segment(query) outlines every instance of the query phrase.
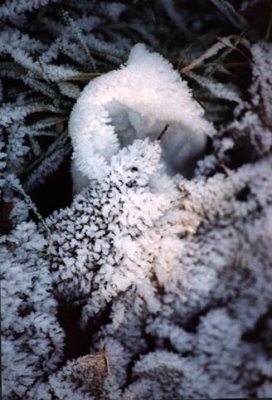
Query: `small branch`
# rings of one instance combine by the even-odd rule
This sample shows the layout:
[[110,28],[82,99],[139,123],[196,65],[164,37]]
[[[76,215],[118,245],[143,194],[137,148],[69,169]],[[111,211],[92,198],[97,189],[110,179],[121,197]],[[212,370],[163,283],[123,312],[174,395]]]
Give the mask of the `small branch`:
[[223,173],[226,174],[224,175],[228,177],[229,175],[229,169],[222,163],[220,163],[219,166],[223,171]]
[[[226,47],[229,47],[233,49],[233,50],[237,50],[236,46],[238,45],[236,44],[242,43],[245,47],[249,47],[249,42],[245,39],[237,35],[228,35],[230,36],[220,38],[216,38],[219,40],[214,44],[200,56],[194,60],[188,65],[182,68],[180,71],[182,74],[186,74],[190,71],[196,67],[200,66],[205,60],[210,58],[216,55],[221,50]],[[231,42],[232,39],[236,41],[237,42],[233,45]]]
[[169,124],[166,124],[164,128],[160,134],[159,135],[157,139],[159,142],[167,130],[169,126]]
[[93,79],[102,75],[104,74],[102,73],[96,72],[98,73],[80,73],[79,75],[75,75],[64,79],[66,80],[64,81],[73,81],[84,80],[88,80]]

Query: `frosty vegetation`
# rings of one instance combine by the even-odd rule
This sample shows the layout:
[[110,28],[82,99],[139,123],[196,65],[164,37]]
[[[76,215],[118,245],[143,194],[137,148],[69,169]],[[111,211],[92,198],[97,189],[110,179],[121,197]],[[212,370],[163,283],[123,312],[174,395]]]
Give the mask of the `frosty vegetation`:
[[[0,7],[0,17],[4,27],[0,35],[1,70],[0,145],[2,236],[0,240],[1,265],[3,400],[107,400],[249,398],[272,398],[272,392],[272,289],[272,155],[272,68],[271,19],[264,33],[257,23],[251,27],[251,14],[268,6],[265,0],[235,2],[219,0],[192,3],[161,0],[152,5],[138,1],[124,2],[44,0],[8,1]],[[70,194],[63,201],[60,194],[69,184],[71,175]],[[218,37],[207,37],[212,28]],[[58,182],[50,190],[50,179]]]

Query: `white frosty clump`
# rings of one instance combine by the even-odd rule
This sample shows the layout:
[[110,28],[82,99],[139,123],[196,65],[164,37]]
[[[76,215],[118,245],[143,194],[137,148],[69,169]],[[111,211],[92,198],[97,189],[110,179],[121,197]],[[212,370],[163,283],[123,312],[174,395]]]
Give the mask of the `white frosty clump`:
[[[148,136],[152,141],[161,138],[162,153],[168,167],[175,172],[187,172],[188,162],[198,156],[204,147],[207,135],[213,134],[213,127],[203,117],[203,110],[193,99],[186,82],[182,81],[179,75],[166,60],[158,54],[149,52],[143,44],[137,44],[132,49],[127,63],[118,70],[106,74],[90,82],[85,88],[74,107],[70,119],[69,127],[74,149],[74,165],[73,170],[75,189],[79,189],[91,179],[104,177],[110,159],[121,148],[130,144],[136,139],[143,139]],[[85,176],[85,181],[80,175]]]
[[[160,176],[160,148],[157,142],[151,143],[146,139],[142,141],[136,141],[130,146],[121,150],[118,154],[112,158],[109,171],[102,182],[95,183],[87,190],[76,196],[72,206],[54,214],[46,221],[52,231],[53,246],[52,251],[53,258],[51,266],[54,279],[58,286],[60,296],[67,298],[90,298],[92,312],[96,312],[104,303],[109,301],[120,291],[124,291],[133,284],[138,284],[138,290],[146,299],[151,309],[158,307],[152,296],[153,290],[151,281],[148,277],[152,261],[160,247],[164,245],[163,235],[160,231],[160,219],[172,208],[178,197],[178,192],[173,183],[172,179],[165,175]],[[169,222],[169,230],[165,235],[174,245],[175,239]],[[164,269],[170,268],[166,258],[164,258]],[[174,256],[174,251],[172,251],[171,261]]]

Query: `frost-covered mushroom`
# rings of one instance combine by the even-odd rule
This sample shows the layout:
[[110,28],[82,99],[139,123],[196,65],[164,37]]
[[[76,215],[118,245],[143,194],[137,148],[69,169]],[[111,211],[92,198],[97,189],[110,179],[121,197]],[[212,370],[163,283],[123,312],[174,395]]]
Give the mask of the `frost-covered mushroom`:
[[188,172],[188,166],[201,152],[205,146],[207,135],[212,135],[214,131],[212,125],[203,118],[204,111],[192,97],[186,82],[182,81],[179,75],[165,59],[158,54],[149,52],[143,44],[137,44],[132,49],[126,65],[117,70],[108,73],[90,82],[83,91],[72,111],[69,124],[69,128],[74,150],[73,178],[76,192],[91,179],[98,179],[103,178],[109,161],[121,148],[130,144],[136,139],[143,139],[148,137],[152,140],[160,139],[162,150],[162,156],[169,171],[184,173]]

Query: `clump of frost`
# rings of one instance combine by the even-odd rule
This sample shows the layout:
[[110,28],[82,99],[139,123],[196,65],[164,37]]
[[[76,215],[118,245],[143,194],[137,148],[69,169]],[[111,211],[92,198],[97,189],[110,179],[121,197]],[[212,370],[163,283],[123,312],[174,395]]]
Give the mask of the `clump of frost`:
[[[138,289],[146,299],[152,309],[157,307],[156,302],[152,304],[152,296],[149,291],[153,292],[152,283],[148,277],[150,273],[151,262],[164,242],[164,235],[175,244],[171,222],[165,222],[165,226],[169,225],[169,230],[164,234],[159,231],[160,221],[163,216],[170,212],[178,198],[178,192],[172,179],[166,175],[161,175],[160,156],[161,150],[159,144],[146,139],[136,141],[131,145],[121,150],[117,155],[112,157],[111,163],[106,169],[103,181],[94,182],[91,187],[75,197],[72,206],[55,213],[47,219],[47,224],[52,233],[52,260],[51,267],[53,279],[57,285],[59,295],[63,298],[89,298],[89,311],[96,312],[115,295],[119,292],[125,290],[133,284],[138,284]],[[168,260],[164,259],[165,268],[168,268]]]
[[2,317],[2,346],[3,386],[3,398],[8,399],[17,397],[28,398],[27,392],[29,388],[39,386],[46,376],[50,375],[56,368],[62,356],[63,342],[63,333],[57,321],[57,304],[52,295],[52,283],[48,269],[48,260],[40,255],[47,243],[37,231],[34,223],[22,223],[8,236],[1,238],[0,249],[2,274],[1,279]]
[[103,177],[110,159],[121,148],[130,144],[136,139],[143,139],[148,136],[151,140],[160,139],[163,158],[169,170],[185,173],[189,170],[190,163],[199,155],[204,148],[207,136],[213,134],[213,127],[203,117],[204,111],[193,99],[186,82],[182,81],[179,75],[165,59],[158,54],[149,52],[143,44],[137,44],[132,49],[127,63],[118,70],[110,72],[90,82],[83,91],[72,111],[69,124],[69,128],[74,150],[74,162],[73,173],[75,189],[79,190],[88,180]]

